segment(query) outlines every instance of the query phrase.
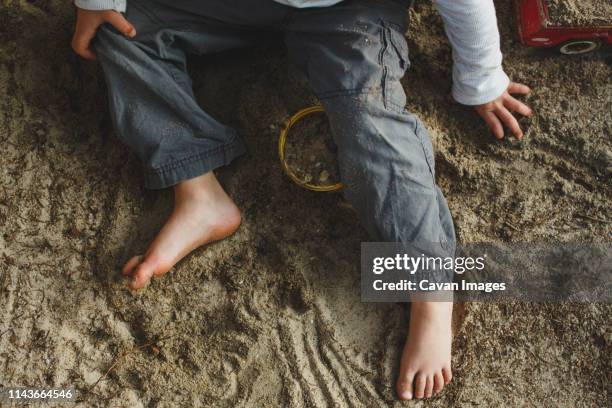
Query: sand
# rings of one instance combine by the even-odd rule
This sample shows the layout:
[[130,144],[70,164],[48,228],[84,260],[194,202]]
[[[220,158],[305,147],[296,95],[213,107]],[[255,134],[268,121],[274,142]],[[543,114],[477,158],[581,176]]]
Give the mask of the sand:
[[553,25],[570,26],[608,26],[612,25],[612,0],[547,0],[549,19]]
[[[249,146],[249,155],[217,174],[243,212],[243,225],[232,238],[197,251],[139,294],[128,292],[118,267],[130,256],[143,250],[172,207],[171,192],[144,191],[138,161],[114,136],[107,111],[104,83],[98,66],[80,60],[68,50],[74,12],[67,1],[2,1],[0,9],[0,385],[75,386],[79,392],[79,407],[152,407],[185,406],[246,407],[404,406],[394,400],[393,385],[407,320],[406,305],[359,303],[359,242],[367,238],[351,211],[346,210],[340,195],[309,192],[295,185],[281,172],[276,152],[278,129],[289,115],[315,102],[300,76],[288,66],[285,52],[276,45],[192,61],[195,89],[202,104],[216,117],[238,129]],[[535,55],[516,41],[511,2],[497,1],[508,74],[536,89],[527,101],[538,114],[525,122],[525,142],[496,142],[474,112],[448,101],[451,57],[438,18],[427,1],[419,3],[409,33],[412,67],[405,80],[410,110],[418,112],[430,130],[436,150],[438,182],[448,198],[461,241],[556,239],[566,241],[610,240],[610,178],[612,168],[610,63],[600,54],[573,59]],[[453,383],[435,400],[405,406],[452,407],[610,407],[611,306],[600,304],[471,304],[457,306]]]

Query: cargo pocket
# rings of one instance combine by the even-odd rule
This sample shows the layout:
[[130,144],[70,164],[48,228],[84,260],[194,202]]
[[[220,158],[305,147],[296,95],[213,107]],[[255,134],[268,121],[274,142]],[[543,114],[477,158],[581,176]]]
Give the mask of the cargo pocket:
[[381,61],[383,68],[382,88],[384,98],[385,108],[401,113],[404,109],[406,102],[406,96],[400,81],[404,75],[410,64],[408,54],[408,47],[402,31],[402,27],[396,24],[382,21],[382,44],[383,48]]

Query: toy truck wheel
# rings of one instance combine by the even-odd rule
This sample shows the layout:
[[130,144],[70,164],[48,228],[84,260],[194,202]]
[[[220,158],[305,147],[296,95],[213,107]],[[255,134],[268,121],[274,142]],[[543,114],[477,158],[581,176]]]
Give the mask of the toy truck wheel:
[[558,51],[562,54],[567,55],[577,55],[584,54],[592,52],[596,50],[601,47],[601,42],[597,40],[571,40],[564,43],[558,47]]

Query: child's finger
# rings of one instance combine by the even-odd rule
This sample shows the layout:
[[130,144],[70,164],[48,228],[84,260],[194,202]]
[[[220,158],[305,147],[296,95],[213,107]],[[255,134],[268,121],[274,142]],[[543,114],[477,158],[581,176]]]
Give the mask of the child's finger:
[[507,109],[503,107],[499,107],[495,112],[498,117],[511,132],[519,139],[523,138],[523,133],[516,119]]
[[526,94],[530,93],[531,89],[527,86],[522,84],[511,82],[508,88],[508,92],[512,94]]
[[92,51],[88,48],[84,48],[86,49],[83,49],[79,52],[77,52],[81,57],[88,60],[92,60],[92,61],[97,59],[97,55]]
[[73,49],[77,54],[86,59],[91,60],[96,60],[96,55],[90,48],[90,44],[91,40],[95,34],[95,32],[85,31],[80,32],[76,32],[72,40],[71,45]]
[[109,14],[106,21],[115,27],[119,31],[126,36],[132,38],[136,35],[136,31],[133,25],[128,22],[123,16],[123,15],[117,12],[112,12],[114,13]]
[[494,135],[498,139],[503,139],[504,133],[503,127],[500,121],[496,115],[491,111],[482,112],[481,115],[487,124]]
[[531,116],[533,112],[529,107],[520,101],[516,99],[511,96],[507,96],[504,100],[504,106],[505,106],[512,111],[520,114],[524,116]]

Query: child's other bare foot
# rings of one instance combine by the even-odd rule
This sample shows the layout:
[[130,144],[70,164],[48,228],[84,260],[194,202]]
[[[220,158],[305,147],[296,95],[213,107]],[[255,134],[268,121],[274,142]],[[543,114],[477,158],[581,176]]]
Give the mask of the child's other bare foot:
[[130,277],[128,286],[132,289],[139,289],[145,286],[152,277],[156,277],[165,273],[184,257],[198,247],[210,242],[220,240],[232,234],[239,227],[241,219],[239,210],[218,182],[213,173],[211,172],[204,175],[182,182],[174,187],[175,201],[173,212],[148,249],[144,256],[134,256],[123,266],[123,273]]
[[453,304],[449,302],[412,302],[411,307],[411,313],[409,331],[401,359],[399,376],[396,387],[399,398],[403,400],[409,400],[413,398],[427,398],[439,392],[445,384],[449,383],[452,377],[451,368],[451,346],[452,340],[451,325]]

